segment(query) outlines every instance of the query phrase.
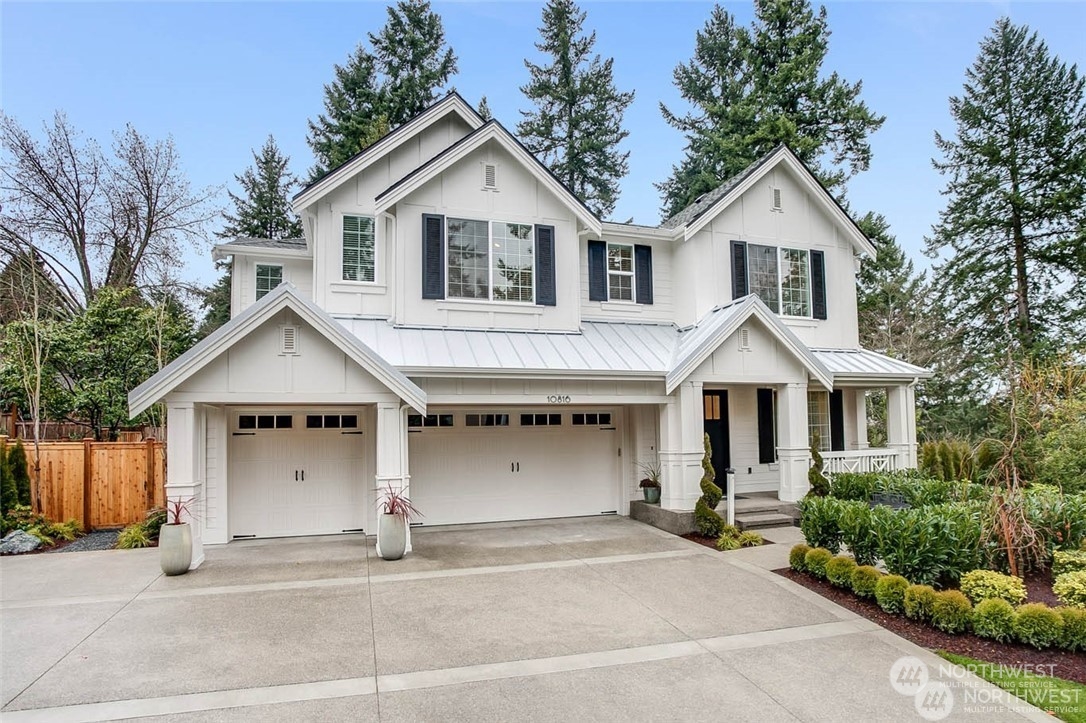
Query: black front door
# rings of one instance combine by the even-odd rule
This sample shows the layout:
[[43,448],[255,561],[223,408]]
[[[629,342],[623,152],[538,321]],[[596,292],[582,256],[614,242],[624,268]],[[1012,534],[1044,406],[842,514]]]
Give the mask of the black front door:
[[708,435],[711,447],[711,462],[716,474],[715,483],[726,492],[726,477],[725,470],[730,467],[730,441],[729,437],[727,392],[723,390],[712,390],[703,392],[704,416],[704,432]]

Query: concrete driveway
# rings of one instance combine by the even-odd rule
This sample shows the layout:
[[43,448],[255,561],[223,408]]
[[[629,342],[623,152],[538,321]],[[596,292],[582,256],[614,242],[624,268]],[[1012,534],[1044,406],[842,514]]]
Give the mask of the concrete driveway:
[[[767,570],[784,565],[797,530],[774,533],[782,544],[722,554],[624,518],[612,517],[420,530],[414,536],[415,552],[401,562],[382,562],[362,536],[241,542],[209,549],[202,568],[178,579],[160,576],[156,550],[93,552],[12,558],[0,562],[2,621],[2,717],[5,722],[121,719],[294,721],[301,720],[608,720],[920,720],[912,691],[898,693],[891,684],[891,668],[902,656],[914,656],[951,690],[952,705],[923,710],[948,720],[1051,720],[1036,710],[944,664],[932,655]],[[970,691],[983,691],[989,710],[970,712]]]

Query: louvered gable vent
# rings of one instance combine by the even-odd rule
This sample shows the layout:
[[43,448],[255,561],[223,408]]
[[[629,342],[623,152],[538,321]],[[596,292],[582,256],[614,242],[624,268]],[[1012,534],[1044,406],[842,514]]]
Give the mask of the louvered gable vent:
[[497,189],[497,177],[496,165],[492,164],[484,164],[484,187],[488,189]]
[[281,329],[281,354],[297,354],[297,326],[283,326]]

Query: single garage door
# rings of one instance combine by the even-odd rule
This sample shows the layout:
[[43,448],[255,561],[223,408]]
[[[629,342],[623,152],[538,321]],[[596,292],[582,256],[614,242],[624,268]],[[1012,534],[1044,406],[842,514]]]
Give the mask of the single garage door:
[[617,511],[620,486],[619,439],[612,412],[607,410],[568,412],[500,412],[436,413],[425,417],[409,416],[409,453],[411,499],[423,515],[422,524],[432,525],[596,515]]
[[281,413],[235,414],[230,444],[230,466],[228,478],[230,527],[232,538],[316,535],[358,531],[363,527],[366,509],[364,496],[365,454],[359,413]]

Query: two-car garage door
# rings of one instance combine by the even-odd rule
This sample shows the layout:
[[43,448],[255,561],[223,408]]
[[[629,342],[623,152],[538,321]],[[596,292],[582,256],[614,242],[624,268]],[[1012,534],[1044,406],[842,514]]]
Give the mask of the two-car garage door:
[[595,515],[619,510],[620,471],[618,434],[611,411],[534,412],[511,410],[498,413],[436,413],[427,417],[413,416],[409,421],[410,488],[412,500],[423,514],[422,523],[431,525]]

